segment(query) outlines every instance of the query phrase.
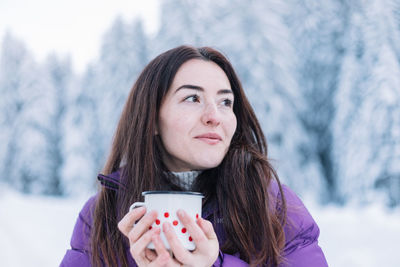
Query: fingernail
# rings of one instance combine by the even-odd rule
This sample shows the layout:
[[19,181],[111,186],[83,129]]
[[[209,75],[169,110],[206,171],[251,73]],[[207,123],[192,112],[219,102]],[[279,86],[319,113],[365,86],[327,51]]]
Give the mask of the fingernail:
[[168,222],[165,222],[164,225],[165,230],[169,231],[171,228],[171,227]]
[[185,215],[184,211],[180,209],[177,211],[178,216],[184,217]]
[[153,210],[149,212],[151,216],[156,217],[157,215],[157,211],[155,210]]
[[145,210],[145,207],[136,207],[138,208],[133,208],[131,211],[141,212]]

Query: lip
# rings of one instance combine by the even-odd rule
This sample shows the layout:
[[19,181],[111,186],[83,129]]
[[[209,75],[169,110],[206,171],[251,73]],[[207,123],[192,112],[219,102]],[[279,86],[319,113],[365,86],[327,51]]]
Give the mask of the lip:
[[216,144],[223,140],[222,139],[221,136],[215,133],[207,133],[203,134],[200,135],[194,137],[209,144]]

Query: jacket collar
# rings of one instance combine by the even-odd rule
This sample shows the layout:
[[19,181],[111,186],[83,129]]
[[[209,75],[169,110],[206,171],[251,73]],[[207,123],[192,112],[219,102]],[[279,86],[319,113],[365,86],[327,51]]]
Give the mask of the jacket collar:
[[109,189],[116,191],[118,191],[119,188],[125,188],[125,187],[120,181],[121,169],[118,170],[108,175],[101,174],[98,174],[97,179],[100,181],[101,185]]

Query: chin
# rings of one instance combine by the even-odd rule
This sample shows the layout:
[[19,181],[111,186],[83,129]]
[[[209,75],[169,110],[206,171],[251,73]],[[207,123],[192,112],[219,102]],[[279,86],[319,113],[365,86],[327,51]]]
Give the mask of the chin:
[[196,165],[198,165],[198,170],[204,170],[214,168],[218,166],[219,166],[222,161],[222,159],[217,159],[215,160],[210,160],[206,162],[200,162]]

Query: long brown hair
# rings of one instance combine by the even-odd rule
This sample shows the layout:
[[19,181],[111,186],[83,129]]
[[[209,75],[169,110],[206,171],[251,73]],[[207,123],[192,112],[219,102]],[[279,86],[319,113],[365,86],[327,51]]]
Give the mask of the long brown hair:
[[[160,54],[147,65],[139,76],[131,91],[124,108],[115,134],[110,154],[103,171],[106,175],[121,169],[120,183],[124,186],[114,190],[103,186],[97,198],[91,240],[92,264],[100,267],[102,258],[107,266],[127,265],[127,256],[124,247],[128,242],[118,230],[117,223],[125,215],[131,203],[141,200],[141,191],[166,189],[181,190],[175,186],[161,159],[162,142],[156,133],[156,127],[161,103],[181,65],[192,58],[215,62],[227,74],[235,99],[233,109],[237,119],[237,128],[226,156],[218,167],[202,172],[196,181],[194,187],[205,195],[205,203],[215,200],[218,205],[218,214],[222,216],[226,239],[221,246],[222,251],[230,254],[239,253],[241,258],[253,265],[277,265],[282,259],[282,251],[285,241],[283,228],[286,218],[286,206],[278,176],[267,159],[267,143],[257,119],[245,95],[240,82],[231,64],[220,52],[208,47],[196,48],[189,46],[180,46]],[[279,189],[281,198],[276,199],[269,192],[268,188],[274,179]],[[280,208],[276,209],[272,203],[278,203]]]

